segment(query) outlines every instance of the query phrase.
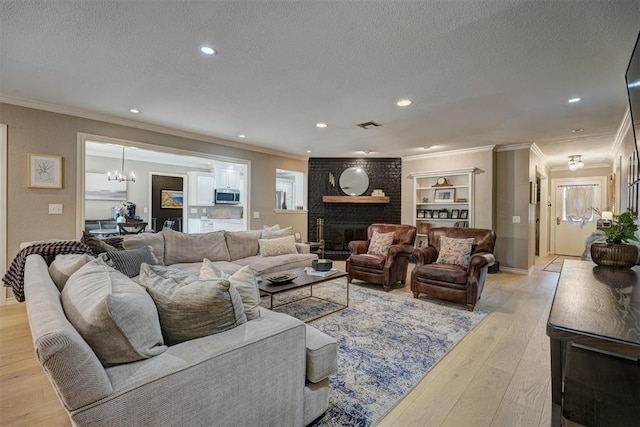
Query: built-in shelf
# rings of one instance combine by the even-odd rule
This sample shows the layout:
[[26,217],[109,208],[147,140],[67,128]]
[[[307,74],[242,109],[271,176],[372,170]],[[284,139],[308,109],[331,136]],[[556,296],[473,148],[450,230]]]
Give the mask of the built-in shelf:
[[326,203],[389,203],[390,199],[388,196],[323,196],[323,202]]

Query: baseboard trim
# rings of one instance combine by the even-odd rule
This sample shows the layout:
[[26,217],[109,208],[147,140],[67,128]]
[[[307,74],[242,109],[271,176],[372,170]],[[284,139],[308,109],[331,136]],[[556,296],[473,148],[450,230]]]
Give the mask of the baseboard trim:
[[506,267],[501,265],[500,267],[500,271],[508,272],[517,274],[528,275],[533,271],[533,266],[529,269],[525,270],[526,269],[521,269],[510,267]]
[[15,296],[8,296],[5,301],[5,305],[18,304],[18,302]]

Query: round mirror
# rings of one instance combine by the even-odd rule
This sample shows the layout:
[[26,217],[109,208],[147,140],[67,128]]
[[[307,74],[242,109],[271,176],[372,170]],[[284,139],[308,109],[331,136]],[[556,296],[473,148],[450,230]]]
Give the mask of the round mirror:
[[365,193],[369,186],[369,179],[367,173],[362,168],[356,167],[352,167],[343,171],[339,180],[340,187],[345,194],[353,196],[358,196]]

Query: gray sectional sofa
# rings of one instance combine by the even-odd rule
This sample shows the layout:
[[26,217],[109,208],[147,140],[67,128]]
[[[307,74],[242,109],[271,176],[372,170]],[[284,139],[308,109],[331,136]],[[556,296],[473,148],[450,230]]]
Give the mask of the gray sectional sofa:
[[[171,345],[159,354],[131,362],[105,366],[65,312],[59,284],[55,284],[45,259],[38,255],[29,255],[25,268],[25,294],[30,326],[37,357],[51,381],[73,424],[83,426],[302,426],[310,423],[325,412],[328,406],[329,378],[337,369],[337,345],[334,339],[292,317],[261,308],[259,317],[222,332]],[[128,236],[123,243],[124,248],[152,247],[159,262],[193,273],[199,270],[203,258],[208,258],[220,269],[233,273],[246,264],[263,274],[309,265],[316,255],[302,253],[267,256],[257,255],[260,232],[220,232],[192,235],[167,230],[156,234]],[[75,272],[70,277],[67,286],[71,287]]]

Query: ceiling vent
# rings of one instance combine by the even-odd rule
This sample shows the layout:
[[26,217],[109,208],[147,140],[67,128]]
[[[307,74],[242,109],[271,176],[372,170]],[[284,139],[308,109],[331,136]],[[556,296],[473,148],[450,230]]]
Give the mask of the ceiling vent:
[[361,123],[356,125],[364,129],[368,129],[371,127],[379,127],[383,125],[373,121],[370,121],[368,122]]

